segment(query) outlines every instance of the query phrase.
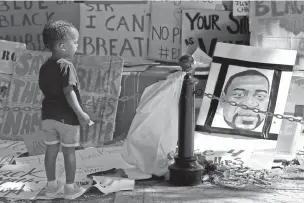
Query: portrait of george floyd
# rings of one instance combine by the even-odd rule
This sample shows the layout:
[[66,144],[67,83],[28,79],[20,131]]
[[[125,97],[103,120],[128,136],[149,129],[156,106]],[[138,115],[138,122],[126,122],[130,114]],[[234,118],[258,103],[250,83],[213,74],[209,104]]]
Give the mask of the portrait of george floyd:
[[244,109],[238,106],[234,106],[225,101],[234,102],[240,105],[246,106],[249,108],[256,108],[262,111],[267,111],[269,105],[272,82],[274,71],[269,69],[246,68],[244,67],[229,65],[224,84],[221,91],[221,96],[222,100],[218,103],[211,127],[241,130],[247,130],[257,132],[262,132],[266,117],[266,115],[262,113],[257,113],[249,109]]

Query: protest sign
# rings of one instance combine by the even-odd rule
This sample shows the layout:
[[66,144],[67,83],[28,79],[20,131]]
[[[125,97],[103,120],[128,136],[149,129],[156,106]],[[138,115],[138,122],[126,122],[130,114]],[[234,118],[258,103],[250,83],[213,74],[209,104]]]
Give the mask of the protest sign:
[[125,63],[138,64],[144,61],[143,59],[146,58],[147,54],[148,34],[150,18],[149,4],[143,4],[138,4],[80,4],[80,37],[78,50],[86,55],[95,55],[100,56],[104,55],[119,56],[124,58]]
[[233,0],[233,16],[248,16],[249,14],[249,7],[250,1],[248,0]]
[[249,30],[248,17],[234,17],[230,11],[203,10],[183,10],[182,25],[182,52],[184,53],[193,54],[198,47],[208,55],[212,57],[217,42],[223,42],[236,44],[240,44],[249,45]]
[[[99,166],[104,168],[107,166],[114,168],[119,166],[123,168],[124,167],[123,163],[124,163],[123,159],[120,156],[120,151],[121,147],[112,147],[110,148],[89,148],[81,150],[76,150],[75,155],[76,153],[77,167],[78,168],[82,168],[86,166]],[[44,156],[42,153],[42,155],[23,157],[16,158],[16,164],[20,164],[39,165],[43,166],[44,164]],[[57,164],[61,166],[63,166],[64,161],[63,156],[64,155],[60,152],[58,155],[57,160]]]
[[8,74],[12,74],[13,70],[13,64],[15,60],[16,62],[16,52],[20,50],[24,50],[26,49],[26,45],[23,43],[6,41],[4,40],[0,40],[0,46],[1,44],[0,53],[0,73]]
[[151,21],[149,37],[150,39],[148,57],[150,59],[161,61],[172,62],[177,62],[182,53],[180,45],[181,41],[182,27],[182,9],[215,9],[218,4],[219,9],[223,8],[222,7],[222,1],[152,1],[151,4]]
[[0,114],[0,123],[3,123],[4,121],[4,116],[6,112],[3,108],[8,105],[7,98],[8,100],[8,95],[10,87],[12,76],[11,74],[6,74],[0,73],[0,109],[1,107]]
[[111,141],[113,138],[113,134],[115,130],[115,122],[120,90],[123,66],[123,59],[116,56],[89,56],[77,55],[75,59],[75,64],[80,84],[82,101],[84,110],[89,114],[91,119],[95,124],[91,126],[82,126],[81,140],[81,144],[85,147],[91,146],[98,147],[102,146],[104,142]]
[[294,70],[304,70],[304,50],[303,46],[304,42],[304,22],[303,11],[304,1],[251,1],[250,6],[250,23],[251,37],[250,44],[253,46],[267,48],[276,48],[296,50],[298,51],[297,58]]
[[45,185],[47,180],[46,178],[45,171],[43,167],[38,167],[27,165],[6,165],[0,168],[0,196],[2,197],[20,199],[32,199],[36,197],[36,196]]
[[212,161],[212,163],[215,163],[219,165],[224,165],[230,167],[238,167],[243,168],[248,165],[248,160],[252,153],[252,150],[236,150],[232,149],[228,150],[218,149],[212,148],[206,148],[204,149],[200,148],[200,150],[195,153],[199,157],[203,156],[207,161]]
[[27,51],[21,51],[17,53],[17,57],[12,78],[11,83],[8,99],[8,105],[9,109],[5,113],[3,120],[4,122],[0,124],[1,133],[0,137],[7,139],[14,140],[22,140],[22,135],[37,133],[39,131],[41,112],[41,104],[43,96],[40,90],[38,83],[39,70],[41,66],[51,54],[47,52],[42,52],[26,50]]
[[73,23],[79,29],[79,4],[75,4],[73,1],[67,0],[69,1],[0,1],[0,32],[1,30],[0,38],[9,41],[13,41],[25,43],[27,45],[27,49],[40,51],[44,51],[45,49],[42,38],[42,33],[45,23],[51,19],[56,20],[66,20]]
[[[299,123],[293,122],[286,120],[284,120],[281,127],[280,134],[277,145],[276,149],[277,157],[294,159],[296,155],[296,151],[304,146],[304,143],[300,140],[303,135],[303,131],[301,128],[302,125]],[[286,103],[284,115],[287,116],[299,118],[304,116],[304,102],[302,98],[302,94],[304,90],[304,74],[300,71],[294,71],[292,77],[288,95],[287,103]]]
[[18,156],[19,156],[23,153],[26,152],[26,148],[23,141],[14,141],[4,140],[0,140],[0,166],[7,164],[12,164]]
[[22,135],[22,137],[24,141],[24,143],[30,156],[44,154],[46,149],[46,145],[44,141],[45,139],[45,138],[42,133],[39,132],[41,131],[37,131],[32,134],[28,134]]

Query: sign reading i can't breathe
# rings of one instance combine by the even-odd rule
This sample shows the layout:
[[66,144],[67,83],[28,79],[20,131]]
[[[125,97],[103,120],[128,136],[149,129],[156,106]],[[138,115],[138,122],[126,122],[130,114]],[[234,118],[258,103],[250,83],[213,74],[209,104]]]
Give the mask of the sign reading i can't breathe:
[[119,56],[123,57],[125,63],[138,64],[144,61],[147,55],[148,33],[150,16],[149,4],[138,4],[80,4],[80,30],[79,51],[87,55],[95,55],[100,56],[104,55]]

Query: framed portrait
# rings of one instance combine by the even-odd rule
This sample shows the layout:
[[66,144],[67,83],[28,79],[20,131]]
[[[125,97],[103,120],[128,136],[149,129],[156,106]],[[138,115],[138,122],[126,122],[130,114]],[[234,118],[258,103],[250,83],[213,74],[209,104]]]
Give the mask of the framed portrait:
[[196,131],[201,132],[215,133],[237,135],[254,138],[276,140],[280,131],[282,120],[266,113],[279,114],[283,115],[288,96],[289,88],[292,76],[292,72],[296,57],[296,51],[273,49],[267,49],[238,45],[222,43],[217,43],[215,50],[212,64],[210,70],[205,92],[211,94],[221,99],[212,99],[206,96],[203,97],[202,103],[197,121]]

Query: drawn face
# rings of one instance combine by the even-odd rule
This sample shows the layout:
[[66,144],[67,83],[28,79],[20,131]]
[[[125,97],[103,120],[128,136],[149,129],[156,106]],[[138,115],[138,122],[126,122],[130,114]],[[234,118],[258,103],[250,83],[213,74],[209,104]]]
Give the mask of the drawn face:
[[[242,76],[234,78],[227,89],[227,93],[223,93],[224,98],[229,101],[233,101],[239,104],[245,105],[251,108],[257,108],[263,111],[266,111],[268,107],[269,97],[269,85],[268,81],[265,77],[258,75],[246,76]],[[223,109],[223,113],[224,119],[229,126],[235,129],[253,130],[259,126],[263,122],[265,118],[265,114],[258,114],[250,110],[245,110],[240,107],[230,105],[230,104],[222,102],[221,105]]]

